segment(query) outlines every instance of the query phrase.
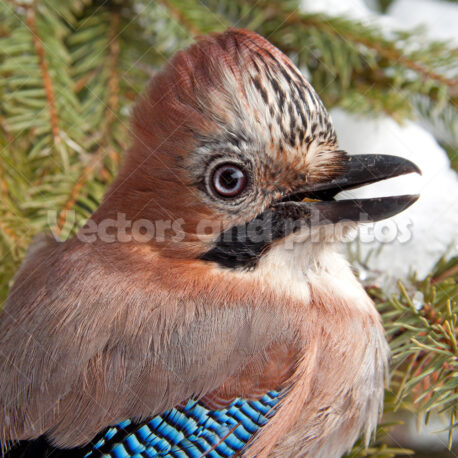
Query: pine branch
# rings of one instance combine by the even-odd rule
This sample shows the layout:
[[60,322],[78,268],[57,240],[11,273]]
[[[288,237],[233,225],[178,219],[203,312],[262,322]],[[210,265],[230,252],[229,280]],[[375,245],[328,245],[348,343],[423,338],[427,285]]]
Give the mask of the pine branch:
[[[395,394],[393,407],[395,411],[406,408],[427,419],[433,413],[449,414],[449,445],[450,447],[453,430],[457,427],[454,423],[458,407],[458,380],[456,376],[458,368],[458,352],[456,338],[458,327],[456,298],[458,291],[457,277],[458,267],[458,257],[446,262],[442,259],[429,277],[422,281],[414,281],[407,287],[399,283],[400,294],[380,304],[381,315],[386,317],[385,326],[389,337],[393,360],[393,374],[391,386]],[[413,300],[413,294],[418,298]]]
[[106,149],[111,132],[112,125],[117,115],[119,100],[118,96],[119,92],[119,80],[118,69],[120,53],[120,47],[118,39],[120,16],[119,9],[114,9],[110,15],[110,22],[108,30],[108,66],[109,70],[108,79],[108,88],[107,103],[104,118],[104,122],[101,131],[101,142],[97,150],[92,156],[88,165],[84,167],[79,177],[70,191],[68,197],[59,214],[55,232],[58,236],[64,227],[67,213],[73,209],[87,180],[91,177],[92,172],[99,166],[106,153]]
[[56,144],[61,142],[59,133],[58,120],[55,103],[53,85],[48,69],[45,52],[43,48],[42,41],[39,34],[36,23],[36,0],[27,10],[27,24],[33,37],[33,41],[40,65],[46,96],[49,106],[50,117],[53,137]]
[[[381,56],[392,62],[397,62],[418,73],[425,79],[432,79],[453,89],[458,85],[458,77],[453,78],[449,78],[432,70],[420,64],[396,46],[394,41],[384,39],[380,36],[378,40],[370,39],[362,34],[358,34],[349,29],[335,26],[338,21],[333,21],[330,17],[327,22],[318,16],[308,15],[302,15],[295,11],[286,10],[281,8],[281,4],[276,4],[277,8],[272,10],[272,14],[285,18],[285,24],[302,27],[311,27],[323,30],[327,33],[348,41],[361,44],[367,48],[375,51]],[[354,30],[360,28],[362,24],[357,24]],[[453,49],[452,53],[456,56],[458,51]],[[369,31],[363,29],[366,33]]]
[[171,17],[175,19],[179,23],[188,31],[191,36],[195,36],[202,35],[201,30],[194,25],[185,15],[182,10],[174,5],[170,1],[166,0],[158,0],[161,4],[165,6],[170,13]]

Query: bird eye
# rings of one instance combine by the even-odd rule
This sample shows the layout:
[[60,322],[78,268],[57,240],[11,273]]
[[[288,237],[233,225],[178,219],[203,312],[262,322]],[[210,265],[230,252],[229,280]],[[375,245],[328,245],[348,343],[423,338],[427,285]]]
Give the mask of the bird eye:
[[232,164],[226,164],[218,167],[214,172],[212,178],[212,183],[215,191],[220,195],[224,197],[234,197],[240,194],[245,189],[247,182],[246,173],[239,167]]

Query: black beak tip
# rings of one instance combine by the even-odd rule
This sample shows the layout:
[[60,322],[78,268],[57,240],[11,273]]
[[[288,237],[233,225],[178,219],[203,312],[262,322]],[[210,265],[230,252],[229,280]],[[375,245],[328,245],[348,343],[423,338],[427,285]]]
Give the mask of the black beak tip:
[[415,194],[411,195],[408,195],[406,201],[406,207],[404,208],[407,208],[414,204],[419,199],[420,195],[421,194]]
[[409,195],[395,196],[372,199],[363,199],[359,201],[359,207],[366,216],[359,221],[363,222],[376,222],[393,216],[404,211],[416,202],[420,198],[419,194]]
[[[400,203],[399,204],[411,205],[417,201],[420,196],[419,194],[408,194],[410,195],[392,196],[388,198],[389,199],[398,200],[396,201]],[[387,198],[380,198],[382,199],[386,199]]]
[[418,194],[414,194],[410,195],[398,196],[398,201],[399,207],[402,207],[402,211],[398,209],[397,213],[403,211],[412,205],[419,199],[420,195]]
[[[406,170],[404,173],[416,173],[420,175],[422,175],[422,172],[420,168],[413,162],[409,160],[405,159],[404,158]],[[417,200],[418,198],[420,196],[417,196]]]

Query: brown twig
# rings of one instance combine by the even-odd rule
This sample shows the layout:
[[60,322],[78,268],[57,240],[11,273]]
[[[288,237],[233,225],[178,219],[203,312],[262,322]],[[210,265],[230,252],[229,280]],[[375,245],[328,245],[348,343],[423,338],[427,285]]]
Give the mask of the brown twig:
[[423,66],[405,56],[401,51],[394,47],[387,47],[382,43],[368,41],[362,37],[357,36],[351,33],[347,32],[347,37],[367,47],[375,50],[382,56],[391,61],[395,61],[420,74],[425,78],[433,79],[453,89],[458,83],[458,78],[449,79],[445,76],[423,67]]
[[0,180],[0,186],[1,194],[3,199],[6,199],[8,195],[8,186],[6,180],[2,177]]
[[107,119],[104,126],[104,133],[107,134],[114,118],[114,114],[117,112],[119,100],[118,101],[119,86],[118,63],[119,65],[120,49],[119,41],[117,38],[119,27],[120,15],[118,9],[112,12],[110,20],[109,37],[109,53],[108,57],[109,61],[108,99]]
[[10,229],[6,226],[0,221],[0,230],[15,242],[17,245],[22,246],[23,246],[23,241],[15,234],[13,230]]
[[170,13],[173,18],[187,29],[191,36],[195,36],[200,35],[203,33],[185,17],[181,10],[178,9],[174,6],[167,0],[158,0],[158,2],[162,4]]
[[97,72],[96,71],[92,71],[86,74],[77,81],[75,83],[73,87],[75,93],[77,94],[83,89],[87,86],[91,79],[95,76]]
[[41,70],[46,96],[48,102],[51,122],[51,127],[55,145],[61,141],[58,124],[58,118],[55,104],[55,100],[52,82],[48,69],[45,52],[42,43],[36,24],[36,16],[35,3],[33,6],[27,9],[27,24],[32,35],[34,45],[38,58]]
[[8,143],[12,143],[14,141],[14,137],[13,136],[8,130],[4,121],[5,121],[4,118],[0,118],[0,128],[4,133],[8,142]]
[[404,55],[402,51],[392,46],[387,46],[385,42],[371,41],[349,31],[338,31],[333,26],[322,21],[317,21],[310,17],[304,17],[294,11],[284,11],[279,8],[274,8],[272,11],[275,16],[285,16],[284,24],[295,25],[311,26],[315,28],[320,28],[330,33],[363,45],[368,48],[375,50],[380,55],[391,61],[396,61],[408,68],[420,74],[425,78],[429,78],[437,81],[453,89],[458,83],[458,78],[451,79],[424,67],[413,60]]
[[434,285],[439,283],[457,274],[458,274],[458,264],[453,266],[446,270],[436,277],[433,278],[431,282]]
[[0,192],[3,202],[4,200],[5,202],[9,195],[8,185],[6,180],[5,177],[5,173],[3,168],[0,163]]
[[79,178],[75,183],[65,204],[59,215],[56,233],[59,234],[62,229],[66,221],[66,212],[72,208],[76,201],[80,192],[92,171],[98,163],[100,159],[98,154],[93,157],[91,161],[83,170]]

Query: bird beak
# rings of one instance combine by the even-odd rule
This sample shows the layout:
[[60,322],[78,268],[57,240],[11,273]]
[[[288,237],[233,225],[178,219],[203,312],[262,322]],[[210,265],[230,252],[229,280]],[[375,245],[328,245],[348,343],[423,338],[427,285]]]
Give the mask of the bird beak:
[[413,172],[421,174],[420,169],[412,162],[397,156],[385,155],[355,155],[349,157],[343,173],[332,180],[318,183],[304,187],[300,191],[288,195],[272,205],[271,210],[285,218],[303,222],[310,226],[318,226],[326,224],[335,224],[342,221],[361,222],[375,222],[392,216],[406,209],[418,199],[419,195],[407,195],[375,198],[361,199],[334,200],[335,195],[342,191],[357,188],[364,185]]

